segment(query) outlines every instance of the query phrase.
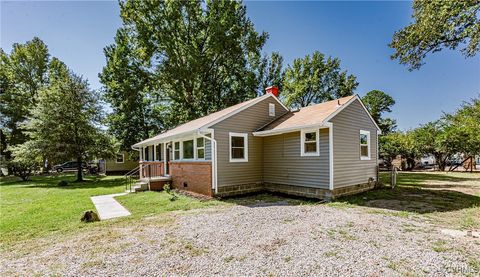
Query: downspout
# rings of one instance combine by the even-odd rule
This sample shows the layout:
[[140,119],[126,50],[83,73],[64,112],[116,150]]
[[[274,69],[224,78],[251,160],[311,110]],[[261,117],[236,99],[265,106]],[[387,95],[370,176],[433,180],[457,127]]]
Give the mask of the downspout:
[[328,127],[329,133],[329,188],[332,192],[333,194],[334,186],[334,164],[333,139],[333,123],[329,122],[326,122],[325,125],[326,126]]
[[197,134],[202,137],[211,141],[212,145],[212,151],[211,155],[212,161],[212,187],[214,190],[216,195],[218,193],[217,174],[217,154],[216,156],[217,150],[217,141],[213,138],[214,133],[212,131],[212,137],[204,136],[206,135],[202,134],[200,130],[198,128],[197,133]]
[[141,163],[143,159],[143,147],[136,148],[133,146],[131,146],[131,149],[139,152],[139,171],[140,179],[144,178],[143,177],[142,163]]

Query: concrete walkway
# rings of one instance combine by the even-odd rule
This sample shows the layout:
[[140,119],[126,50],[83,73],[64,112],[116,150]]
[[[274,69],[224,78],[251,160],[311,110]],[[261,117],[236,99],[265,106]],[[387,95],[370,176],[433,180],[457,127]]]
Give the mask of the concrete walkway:
[[117,194],[103,195],[99,196],[95,196],[91,197],[91,199],[97,210],[99,214],[100,219],[103,220],[120,217],[131,215],[132,214],[113,198],[119,196],[125,195],[128,193],[119,193]]

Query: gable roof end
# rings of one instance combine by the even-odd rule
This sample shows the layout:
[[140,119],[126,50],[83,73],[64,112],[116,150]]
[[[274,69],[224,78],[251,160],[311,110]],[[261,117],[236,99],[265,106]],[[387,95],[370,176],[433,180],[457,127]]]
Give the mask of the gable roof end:
[[289,112],[273,122],[253,133],[256,136],[267,136],[279,134],[296,131],[303,129],[314,128],[318,128],[326,125],[329,121],[331,119],[356,100],[358,100],[378,130],[380,130],[366,108],[361,101],[358,95],[354,95],[333,100],[302,108],[300,110],[293,112]]

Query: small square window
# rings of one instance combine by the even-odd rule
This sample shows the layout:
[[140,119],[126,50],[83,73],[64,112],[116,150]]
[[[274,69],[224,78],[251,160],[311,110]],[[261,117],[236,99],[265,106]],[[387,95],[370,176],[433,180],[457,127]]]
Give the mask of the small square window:
[[118,154],[116,157],[116,163],[124,163],[124,154]]

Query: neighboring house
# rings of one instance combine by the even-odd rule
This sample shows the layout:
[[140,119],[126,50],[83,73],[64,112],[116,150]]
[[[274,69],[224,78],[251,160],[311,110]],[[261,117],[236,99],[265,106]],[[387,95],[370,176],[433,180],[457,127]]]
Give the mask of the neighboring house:
[[116,155],[115,159],[111,159],[101,160],[99,163],[100,171],[108,175],[120,174],[124,174],[138,167],[138,163],[139,163],[138,159],[132,159],[131,154],[130,156],[128,152],[124,151]]
[[173,129],[133,145],[133,148],[140,151],[141,179],[149,183],[151,189],[162,187],[154,182],[171,182],[173,187],[212,196],[228,196],[264,190],[317,198],[330,198],[359,192],[372,188],[377,178],[378,151],[377,138],[380,130],[357,95],[347,97],[303,108],[297,111],[291,111],[278,100],[275,87],[269,87],[264,95],[181,125]]

